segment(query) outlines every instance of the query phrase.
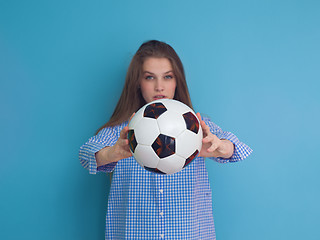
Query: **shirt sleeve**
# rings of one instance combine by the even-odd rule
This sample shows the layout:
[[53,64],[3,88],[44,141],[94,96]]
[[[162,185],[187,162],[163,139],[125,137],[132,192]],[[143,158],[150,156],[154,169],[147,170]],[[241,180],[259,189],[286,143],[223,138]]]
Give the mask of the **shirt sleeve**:
[[208,117],[203,117],[203,121],[209,126],[211,132],[216,135],[219,139],[225,139],[231,141],[234,145],[234,151],[233,155],[229,158],[228,159],[222,158],[210,158],[220,163],[237,162],[242,160],[249,156],[253,151],[251,148],[239,140],[234,134],[230,132],[224,131],[217,125],[211,121]]
[[118,133],[115,127],[108,127],[103,129],[98,133],[98,134],[92,137],[84,144],[80,147],[79,154],[79,159],[82,166],[86,169],[88,169],[90,174],[95,174],[98,172],[112,172],[116,165],[116,162],[111,163],[103,166],[97,167],[96,159],[95,157],[95,153],[107,146],[113,146],[116,142],[118,138]]

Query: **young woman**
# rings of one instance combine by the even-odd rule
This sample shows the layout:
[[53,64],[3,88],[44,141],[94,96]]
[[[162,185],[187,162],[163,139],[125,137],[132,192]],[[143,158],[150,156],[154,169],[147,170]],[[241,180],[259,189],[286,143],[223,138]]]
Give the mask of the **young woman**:
[[113,176],[109,195],[106,222],[106,239],[215,239],[215,231],[213,219],[211,191],[204,160],[206,157],[222,163],[241,161],[253,152],[248,146],[241,142],[232,133],[223,131],[209,119],[198,114],[204,132],[203,145],[199,155],[188,167],[177,173],[170,175],[162,175],[149,172],[140,167],[130,153],[127,137],[129,117],[145,104],[157,99],[166,98],[178,100],[192,107],[184,72],[183,66],[177,54],[171,46],[163,42],[152,40],[142,44],[132,59],[127,74],[124,88],[117,105],[109,121],[98,130],[97,134],[88,140],[80,149],[80,162],[85,168],[89,169],[89,173],[94,174],[99,171],[106,172],[113,172]]

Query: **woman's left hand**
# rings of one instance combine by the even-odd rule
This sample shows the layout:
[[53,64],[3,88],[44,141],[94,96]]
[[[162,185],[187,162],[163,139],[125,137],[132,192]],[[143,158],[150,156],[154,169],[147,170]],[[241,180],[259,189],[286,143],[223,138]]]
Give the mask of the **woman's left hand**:
[[228,140],[222,139],[222,140],[217,137],[217,136],[210,132],[210,129],[201,118],[201,117],[200,113],[196,114],[200,122],[203,131],[203,135],[202,146],[199,156],[202,157],[215,157],[230,158],[233,154],[234,150],[234,146],[233,143]]

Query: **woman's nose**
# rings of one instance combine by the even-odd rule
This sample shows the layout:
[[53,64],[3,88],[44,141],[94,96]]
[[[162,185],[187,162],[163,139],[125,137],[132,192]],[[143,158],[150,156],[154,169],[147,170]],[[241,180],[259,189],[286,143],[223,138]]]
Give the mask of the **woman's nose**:
[[155,86],[156,91],[162,91],[164,89],[163,84],[161,80],[157,80]]

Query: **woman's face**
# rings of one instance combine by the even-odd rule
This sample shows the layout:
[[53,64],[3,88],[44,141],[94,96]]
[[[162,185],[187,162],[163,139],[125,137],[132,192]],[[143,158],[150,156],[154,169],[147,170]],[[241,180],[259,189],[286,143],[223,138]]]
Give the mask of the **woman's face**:
[[176,79],[174,75],[172,66],[170,62],[167,58],[162,58],[148,57],[144,62],[142,66],[142,77],[140,80],[140,84],[142,95],[146,102],[148,103],[155,100],[165,98],[173,99],[175,93],[176,85]]

